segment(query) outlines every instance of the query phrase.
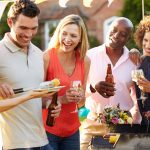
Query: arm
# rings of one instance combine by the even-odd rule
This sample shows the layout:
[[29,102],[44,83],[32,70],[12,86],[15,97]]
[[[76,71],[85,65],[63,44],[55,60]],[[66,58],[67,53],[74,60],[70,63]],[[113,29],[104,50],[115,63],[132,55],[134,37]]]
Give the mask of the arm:
[[[46,77],[49,63],[50,62],[49,51],[45,51],[43,54],[44,68],[44,80],[46,80]],[[47,108],[47,105],[48,107],[51,101],[49,99],[53,98],[52,97],[48,97],[50,96],[42,98],[42,108]]]
[[45,79],[46,81],[46,77],[48,68],[50,62],[49,51],[45,51],[43,55],[44,67],[44,71]]
[[138,105],[136,95],[135,87],[134,82],[131,88],[131,94],[130,94],[133,101],[133,106],[130,110],[131,115],[132,115],[134,125],[135,124],[140,124],[141,122],[141,116]]
[[129,57],[132,62],[136,65],[139,65],[140,64],[142,60],[141,57],[141,53],[139,52],[140,51],[134,48],[130,50],[129,53]]
[[[88,76],[91,62],[90,60],[86,55],[84,62],[85,71],[84,80],[83,86],[84,94],[85,95],[85,92],[87,81]],[[78,106],[80,109],[80,107],[84,106],[85,102],[85,96],[84,99],[82,99],[82,100],[78,102]]]
[[24,102],[34,98],[38,98],[43,96],[49,92],[47,91],[46,90],[41,92],[31,91],[23,95],[13,98],[9,98],[1,100],[0,101],[0,112],[2,112],[10,109]]
[[[50,62],[49,51],[45,51],[43,55],[44,65],[44,72],[45,78],[44,78],[46,81],[46,77],[48,68]],[[52,98],[52,94],[47,94],[46,96],[42,98],[42,106],[43,108],[47,108],[47,105],[48,107],[51,102],[50,98],[51,99]],[[61,105],[60,101],[58,101],[58,105],[54,108],[56,109],[52,111],[52,116],[54,117],[58,117],[60,113],[61,109]]]

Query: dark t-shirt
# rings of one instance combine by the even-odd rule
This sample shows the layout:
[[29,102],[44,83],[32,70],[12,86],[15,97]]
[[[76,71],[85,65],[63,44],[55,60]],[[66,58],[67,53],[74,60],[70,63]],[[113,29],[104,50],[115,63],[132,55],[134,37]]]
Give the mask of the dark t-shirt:
[[[141,92],[137,85],[136,86],[136,95],[138,100],[138,104],[141,114],[142,115],[142,112],[150,111],[150,93],[145,93],[146,100],[144,101],[144,105],[142,104],[142,100],[140,99],[141,95]],[[139,68],[140,69],[142,69],[144,73],[145,78],[150,81],[150,58],[149,56],[145,56]],[[146,124],[148,123],[147,120],[148,119],[146,119],[142,116],[142,124]]]

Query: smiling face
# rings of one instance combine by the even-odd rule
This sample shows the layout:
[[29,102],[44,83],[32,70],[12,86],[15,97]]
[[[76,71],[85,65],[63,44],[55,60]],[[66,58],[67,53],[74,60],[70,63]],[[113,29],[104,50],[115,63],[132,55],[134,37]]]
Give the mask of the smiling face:
[[60,31],[59,38],[60,46],[60,50],[65,51],[63,52],[67,52],[74,51],[74,50],[78,45],[80,41],[81,37],[80,28],[79,29],[78,25],[74,24],[68,24],[64,26]]
[[109,36],[106,43],[107,46],[113,49],[122,49],[124,47],[128,40],[131,34],[131,27],[129,27],[128,23],[124,20],[119,20],[115,22],[110,26]]
[[142,45],[144,55],[149,56],[150,56],[150,31],[146,32],[145,33],[145,34],[143,38]]
[[38,24],[38,20],[37,16],[32,18],[24,16],[23,14],[20,14],[15,22],[10,18],[8,18],[8,22],[7,20],[9,26],[11,30],[10,34],[13,39],[19,46],[20,47],[24,49],[27,49],[29,45],[29,44],[34,36],[37,32]]

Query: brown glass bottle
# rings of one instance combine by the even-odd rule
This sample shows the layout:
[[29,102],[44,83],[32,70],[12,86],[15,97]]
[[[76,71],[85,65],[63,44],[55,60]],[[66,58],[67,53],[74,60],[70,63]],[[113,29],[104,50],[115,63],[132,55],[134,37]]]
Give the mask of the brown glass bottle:
[[109,83],[114,83],[114,78],[112,74],[111,64],[108,64],[107,68],[107,72],[106,76],[105,81]]
[[[105,81],[109,83],[114,83],[114,78],[112,74],[111,64],[108,64],[107,68],[107,72],[106,76]],[[105,95],[109,96],[113,96],[108,94],[108,93]]]
[[51,103],[48,108],[48,114],[46,122],[46,125],[50,126],[54,126],[55,122],[55,118],[51,116],[52,109],[53,111],[57,105],[58,92],[56,92],[53,96]]

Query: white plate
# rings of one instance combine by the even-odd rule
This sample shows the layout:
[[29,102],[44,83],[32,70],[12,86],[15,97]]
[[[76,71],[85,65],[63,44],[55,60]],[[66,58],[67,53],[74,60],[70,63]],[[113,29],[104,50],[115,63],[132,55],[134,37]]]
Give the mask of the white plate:
[[40,91],[38,92],[42,91],[47,90],[50,92],[56,92],[65,87],[66,86],[55,86],[57,87],[44,88],[38,88],[33,90],[36,91]]

